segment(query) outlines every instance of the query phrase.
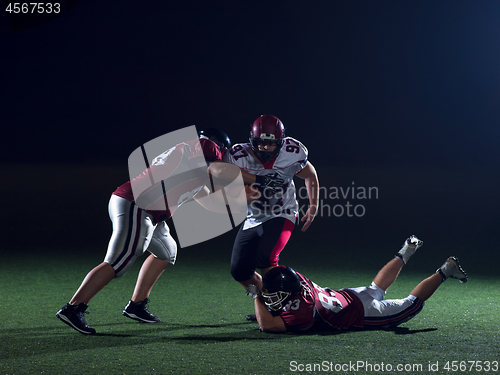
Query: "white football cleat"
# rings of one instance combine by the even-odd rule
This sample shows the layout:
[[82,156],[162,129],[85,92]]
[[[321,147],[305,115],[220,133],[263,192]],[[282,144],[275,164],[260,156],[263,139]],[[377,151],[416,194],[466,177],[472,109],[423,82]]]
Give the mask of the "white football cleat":
[[462,283],[466,283],[468,279],[467,275],[460,265],[458,258],[451,256],[444,263],[444,264],[436,271],[440,273],[443,278],[443,281],[450,277],[457,279]]
[[402,247],[396,255],[399,259],[400,259],[406,264],[410,257],[414,254],[417,249],[423,245],[423,241],[419,240],[415,235],[411,235],[404,243]]

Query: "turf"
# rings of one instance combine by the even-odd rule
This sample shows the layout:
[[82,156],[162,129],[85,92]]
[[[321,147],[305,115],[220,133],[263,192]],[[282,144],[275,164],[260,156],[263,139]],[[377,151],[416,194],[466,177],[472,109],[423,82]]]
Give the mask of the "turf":
[[[102,254],[88,249],[75,249],[58,253],[44,249],[27,249],[21,262],[17,253],[7,254],[0,266],[1,304],[0,374],[221,374],[356,373],[452,373],[452,363],[460,373],[460,361],[468,367],[479,361],[500,361],[498,325],[500,318],[498,279],[492,276],[472,276],[466,285],[454,280],[447,281],[427,303],[422,313],[396,330],[296,335],[292,334],[273,335],[258,332],[258,324],[246,321],[245,316],[252,311],[252,302],[228,273],[229,260],[227,251],[214,256],[208,251],[213,241],[204,246],[182,252],[176,265],[168,269],[152,291],[150,310],[164,320],[159,324],[141,324],[123,317],[120,313],[131,295],[138,269],[143,259],[139,260],[127,275],[113,281],[91,301],[87,320],[99,333],[95,336],[85,336],[62,324],[55,316],[56,311],[69,300],[87,272],[102,260]],[[294,266],[322,286],[351,287],[368,284],[378,269],[378,263],[366,268],[338,267],[334,273],[320,261]],[[388,293],[388,298],[404,297],[426,275],[410,268],[408,272],[403,272]],[[397,364],[407,371],[397,371]],[[299,259],[286,259],[297,264]],[[446,362],[451,370],[445,371]]]

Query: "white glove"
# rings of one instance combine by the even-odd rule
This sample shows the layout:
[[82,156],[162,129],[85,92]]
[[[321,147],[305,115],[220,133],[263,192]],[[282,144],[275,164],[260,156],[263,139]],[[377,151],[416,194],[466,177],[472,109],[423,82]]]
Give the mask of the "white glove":
[[254,299],[259,297],[261,295],[261,291],[259,289],[256,285],[251,284],[247,286],[246,291],[247,291],[246,294],[250,296]]

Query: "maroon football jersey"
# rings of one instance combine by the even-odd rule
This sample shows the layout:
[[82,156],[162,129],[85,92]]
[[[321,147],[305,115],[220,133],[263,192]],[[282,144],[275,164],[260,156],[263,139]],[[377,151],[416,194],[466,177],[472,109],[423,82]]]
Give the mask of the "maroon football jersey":
[[[198,193],[208,181],[207,164],[199,165],[200,157],[204,157],[206,161],[222,160],[222,155],[218,146],[213,142],[207,139],[200,139],[199,142],[195,141],[178,144],[155,158],[150,166],[142,174],[118,187],[113,194],[121,197],[130,201],[135,201],[138,206],[144,209],[154,217],[157,222],[170,218],[177,208]],[[134,197],[134,192],[140,192],[139,196]]]
[[347,329],[353,327],[362,327],[364,320],[364,309],[362,303],[356,295],[351,291],[347,289],[342,289],[337,291],[327,288],[323,288],[319,286],[299,273],[297,273],[300,279],[303,290],[282,309],[281,316],[288,330],[307,330],[314,326],[323,328],[328,327],[332,329]]

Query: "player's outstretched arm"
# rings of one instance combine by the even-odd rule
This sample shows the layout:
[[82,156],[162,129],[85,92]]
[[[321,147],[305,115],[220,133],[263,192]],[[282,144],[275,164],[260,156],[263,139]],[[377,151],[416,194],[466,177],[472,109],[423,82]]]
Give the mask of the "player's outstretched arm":
[[217,162],[212,162],[208,168],[208,172],[215,178],[221,180],[226,179],[228,183],[232,182],[236,177],[235,173],[237,169],[240,169],[244,184],[249,185],[253,185],[256,181],[256,175],[247,172],[241,169],[233,164],[224,162],[216,161]]
[[254,299],[256,317],[260,327],[263,332],[268,332],[275,333],[284,332],[287,330],[283,320],[280,316],[273,316],[266,308],[261,296]]
[[282,189],[284,181],[276,174],[268,174],[264,176],[260,176],[247,172],[233,164],[230,163],[217,161],[218,162],[212,162],[208,168],[208,172],[216,179],[223,181],[232,182],[236,176],[235,173],[236,168],[239,168],[245,185],[260,185],[263,190],[265,188],[275,190]]
[[[222,162],[212,162],[207,170],[210,176],[210,180],[204,188],[193,197],[198,203],[206,209],[214,212],[223,213],[227,213],[226,203],[226,199],[230,199],[232,203],[238,206],[243,202],[249,204],[255,199],[259,199],[260,193],[257,189],[251,189],[250,184],[255,181],[256,176],[242,170],[237,166],[233,164]],[[234,183],[241,174],[245,185]],[[227,196],[220,194],[210,194],[223,189]]]
[[296,175],[305,180],[305,184],[308,195],[309,201],[309,207],[305,215],[300,219],[304,224],[301,230],[306,231],[313,221],[316,215],[317,210],[319,202],[319,182],[318,178],[317,173],[313,165],[308,161],[304,168]]
[[261,291],[256,285],[252,284],[248,284],[246,287],[247,295],[251,296],[254,300],[255,309],[257,321],[259,323],[260,327],[263,332],[271,332],[275,333],[280,332],[284,332],[287,330],[283,320],[280,316],[273,316],[270,311],[266,307],[262,295]]
[[207,210],[218,213],[227,213],[226,203],[223,198],[223,197],[219,195],[211,194],[211,191],[206,185],[200,192],[193,197],[194,201],[195,201]]

